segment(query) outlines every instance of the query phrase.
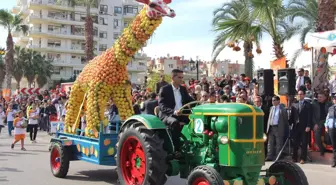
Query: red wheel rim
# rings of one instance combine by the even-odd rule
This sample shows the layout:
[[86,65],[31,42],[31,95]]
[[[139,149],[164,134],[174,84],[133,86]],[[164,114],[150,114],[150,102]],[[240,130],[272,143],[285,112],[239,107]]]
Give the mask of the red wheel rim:
[[132,185],[136,185],[140,184],[141,185],[144,181],[146,170],[146,159],[144,150],[142,145],[139,139],[133,136],[129,136],[122,145],[120,156],[120,163],[123,179],[125,180],[126,184]]
[[53,171],[58,171],[58,170],[60,167],[60,155],[59,151],[55,148],[53,148],[51,154],[51,163]]
[[196,178],[192,184],[193,185],[210,185],[208,181],[207,179],[206,181],[206,179],[202,177],[197,177],[199,178]]

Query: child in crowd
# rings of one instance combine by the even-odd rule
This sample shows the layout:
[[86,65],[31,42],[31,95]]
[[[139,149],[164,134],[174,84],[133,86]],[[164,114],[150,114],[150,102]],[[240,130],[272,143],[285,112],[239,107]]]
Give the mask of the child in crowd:
[[23,110],[22,112],[21,110],[17,112],[17,118],[14,119],[14,128],[15,126],[14,133],[15,139],[13,143],[11,144],[11,148],[13,149],[16,143],[20,141],[21,141],[21,149],[22,151],[26,151],[26,149],[24,147],[24,142],[26,130],[25,128],[27,125],[25,123],[25,119],[23,117]]

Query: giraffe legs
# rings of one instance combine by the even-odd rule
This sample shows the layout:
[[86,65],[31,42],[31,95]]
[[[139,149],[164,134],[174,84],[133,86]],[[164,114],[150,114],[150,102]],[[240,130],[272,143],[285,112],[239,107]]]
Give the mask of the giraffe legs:
[[83,103],[84,98],[86,90],[85,89],[85,85],[78,82],[76,82],[72,87],[71,93],[68,101],[66,109],[67,111],[65,119],[65,124],[64,131],[68,133],[74,133],[73,129],[70,129],[73,127],[78,128],[79,122],[80,124],[80,120],[81,119],[77,120],[77,115],[79,115],[82,103]]
[[117,106],[120,117],[121,120],[125,120],[134,114],[133,105],[132,106],[131,88],[131,84],[128,82],[124,82],[126,83],[118,84],[112,87],[112,99],[113,101],[116,105]]

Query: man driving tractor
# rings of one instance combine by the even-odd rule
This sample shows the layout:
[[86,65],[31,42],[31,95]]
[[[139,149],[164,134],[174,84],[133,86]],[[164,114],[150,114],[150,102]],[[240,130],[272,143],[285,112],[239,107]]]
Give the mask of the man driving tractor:
[[178,69],[174,69],[171,73],[171,77],[172,81],[171,84],[161,87],[159,94],[159,118],[171,129],[172,139],[175,147],[175,151],[179,151],[181,146],[179,140],[181,135],[181,131],[183,127],[183,125],[189,123],[189,119],[187,116],[183,115],[180,109],[182,106],[195,100],[189,96],[186,88],[183,86],[181,86],[183,79],[183,71]]

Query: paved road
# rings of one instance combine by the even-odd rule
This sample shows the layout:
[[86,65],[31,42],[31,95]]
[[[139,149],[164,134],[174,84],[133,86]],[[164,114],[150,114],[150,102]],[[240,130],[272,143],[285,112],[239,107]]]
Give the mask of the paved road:
[[[25,152],[21,151],[18,144],[14,150],[9,149],[12,138],[9,138],[5,132],[0,135],[0,185],[81,185],[97,184],[102,185],[109,184],[113,184],[117,185],[119,183],[116,182],[117,176],[112,167],[108,167],[100,166],[78,161],[71,163],[70,169],[66,179],[59,179],[53,177],[50,171],[48,145],[50,137],[44,133],[39,133],[36,144],[27,143]],[[336,179],[336,169],[331,169],[329,165],[321,164],[304,164],[306,165],[301,165],[308,177],[310,185],[335,185]],[[184,185],[186,180],[182,180],[177,177],[170,177],[167,183],[169,185]]]

